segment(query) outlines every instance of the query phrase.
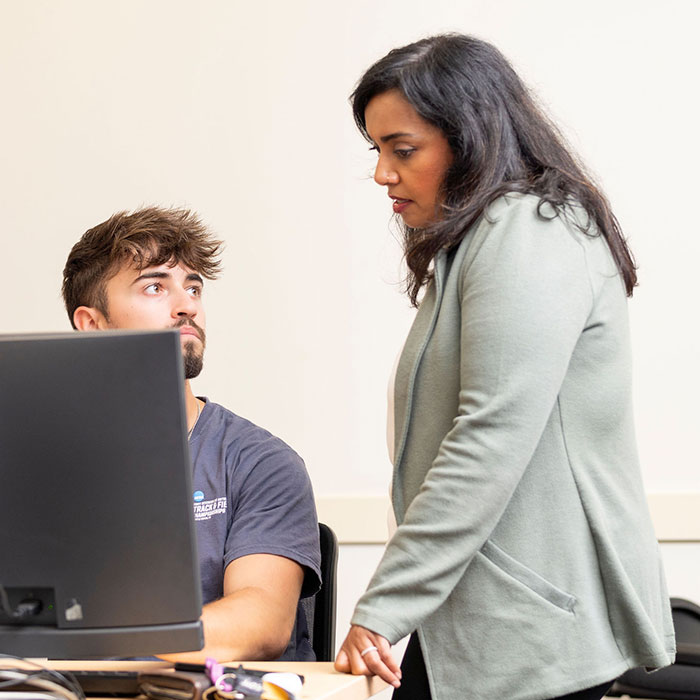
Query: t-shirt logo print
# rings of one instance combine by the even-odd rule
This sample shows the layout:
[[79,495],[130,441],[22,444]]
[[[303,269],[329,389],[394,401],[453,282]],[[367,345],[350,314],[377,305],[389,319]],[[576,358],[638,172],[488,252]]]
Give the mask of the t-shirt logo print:
[[196,490],[193,495],[194,503],[194,517],[195,521],[205,521],[210,520],[213,516],[226,513],[227,507],[227,501],[226,497],[217,497],[211,500],[205,501],[205,494],[200,490]]

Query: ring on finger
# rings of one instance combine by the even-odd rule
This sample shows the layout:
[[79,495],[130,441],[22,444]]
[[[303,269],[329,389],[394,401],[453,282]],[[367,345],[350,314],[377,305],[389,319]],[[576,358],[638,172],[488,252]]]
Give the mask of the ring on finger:
[[373,651],[378,651],[378,648],[373,645],[366,648],[360,652],[360,656],[363,657],[367,654]]

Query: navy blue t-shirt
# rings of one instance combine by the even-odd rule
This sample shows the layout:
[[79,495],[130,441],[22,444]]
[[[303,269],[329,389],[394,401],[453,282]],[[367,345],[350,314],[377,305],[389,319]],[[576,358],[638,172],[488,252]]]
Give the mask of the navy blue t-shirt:
[[[223,596],[224,569],[234,560],[244,555],[264,553],[284,556],[300,564],[305,569],[301,597],[312,596],[320,586],[320,554],[318,526],[312,487],[303,461],[288,445],[268,432],[217,404],[200,397],[205,403],[189,441],[190,453],[193,465],[194,512],[204,605]],[[294,631],[282,660],[314,660],[303,610],[299,603]]]

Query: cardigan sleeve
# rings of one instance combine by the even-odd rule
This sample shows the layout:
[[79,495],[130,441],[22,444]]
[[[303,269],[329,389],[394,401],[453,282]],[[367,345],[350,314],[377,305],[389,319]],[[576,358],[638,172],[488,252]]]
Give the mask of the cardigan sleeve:
[[[407,507],[406,512],[352,618],[352,623],[362,625],[386,637],[392,644],[413,631],[444,602],[497,525],[536,448],[555,403],[575,346],[584,330],[594,302],[586,256],[586,238],[560,217],[547,221],[535,214],[532,196],[513,205],[502,208],[497,219],[483,218],[460,265],[458,292],[461,307],[453,322],[460,324],[459,408],[450,431],[445,435],[418,494]],[[416,406],[412,421],[422,420]]]

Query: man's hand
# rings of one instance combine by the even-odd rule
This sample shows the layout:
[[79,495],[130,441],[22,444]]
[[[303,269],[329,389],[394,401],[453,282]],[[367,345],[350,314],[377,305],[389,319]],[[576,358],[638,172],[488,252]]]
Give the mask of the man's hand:
[[350,631],[342,645],[335,662],[335,668],[339,671],[356,675],[377,675],[385,681],[395,687],[400,687],[401,671],[394,658],[391,650],[391,646],[387,639],[361,626],[352,625]]
[[285,650],[293,629],[304,574],[301,565],[285,557],[268,554],[253,554],[238,558],[227,566],[224,575],[224,597],[204,606],[202,611],[205,645],[200,652],[160,655],[163,659],[173,662],[203,663],[208,656],[220,662],[243,660],[266,660],[278,658]]

